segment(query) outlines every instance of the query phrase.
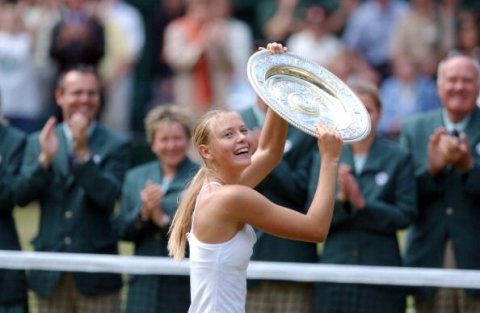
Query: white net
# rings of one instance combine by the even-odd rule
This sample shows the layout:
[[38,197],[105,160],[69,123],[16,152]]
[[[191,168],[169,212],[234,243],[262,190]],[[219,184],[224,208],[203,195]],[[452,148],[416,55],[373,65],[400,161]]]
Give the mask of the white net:
[[[247,278],[256,279],[283,280],[307,282],[327,282],[406,286],[427,286],[480,289],[480,270],[440,269],[397,267],[334,265],[303,263],[264,262],[252,261],[248,267]],[[0,268],[7,269],[42,270],[49,270],[75,272],[101,272],[146,275],[189,275],[189,261],[176,262],[169,258],[161,257],[114,256],[86,254],[35,252],[0,251]]]

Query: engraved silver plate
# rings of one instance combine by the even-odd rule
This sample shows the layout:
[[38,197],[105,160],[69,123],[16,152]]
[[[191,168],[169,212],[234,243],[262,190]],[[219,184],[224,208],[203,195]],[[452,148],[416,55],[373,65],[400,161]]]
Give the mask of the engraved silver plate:
[[316,136],[315,129],[316,124],[326,124],[337,130],[345,143],[360,141],[370,134],[371,125],[369,115],[363,104],[348,86],[336,76],[321,66],[296,55],[292,53],[272,54],[267,51],[258,51],[250,57],[247,68],[248,78],[255,91],[274,111],[291,124],[310,135]]

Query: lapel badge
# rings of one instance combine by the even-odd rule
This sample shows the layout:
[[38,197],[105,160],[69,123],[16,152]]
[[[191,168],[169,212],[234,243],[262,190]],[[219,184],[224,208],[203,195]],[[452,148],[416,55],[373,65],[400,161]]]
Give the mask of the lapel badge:
[[475,149],[475,150],[478,156],[479,155],[480,157],[480,142],[476,144]]
[[285,143],[284,150],[284,154],[289,152],[291,149],[293,145],[291,141],[287,139]]
[[93,157],[93,162],[98,165],[99,163],[100,165],[101,160],[101,156],[97,154],[96,153]]
[[389,177],[387,173],[382,171],[383,172],[379,172],[375,177],[375,181],[378,186],[382,186],[386,184],[388,182],[389,178]]

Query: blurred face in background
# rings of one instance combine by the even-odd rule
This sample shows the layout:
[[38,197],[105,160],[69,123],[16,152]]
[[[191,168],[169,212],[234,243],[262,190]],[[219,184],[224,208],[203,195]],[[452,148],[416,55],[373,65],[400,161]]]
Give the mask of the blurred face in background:
[[477,67],[471,58],[459,55],[451,57],[441,63],[439,67],[437,83],[438,94],[447,113],[452,122],[459,122],[469,114],[475,108],[479,90],[479,75]]
[[187,0],[187,9],[189,16],[190,16],[199,22],[204,23],[208,22],[215,13],[216,11],[215,4],[215,0]]
[[183,0],[163,0],[165,1],[160,1],[162,7],[167,16],[179,16],[183,13],[185,6],[185,4]]
[[56,90],[56,100],[58,105],[62,111],[63,118],[66,122],[74,115],[78,113],[85,117],[90,124],[94,120],[100,106],[100,85],[97,77],[93,74],[73,70],[64,75],[62,86]]
[[327,19],[328,15],[326,9],[320,6],[311,6],[306,10],[305,15],[305,20],[306,24],[315,34],[320,35],[328,32],[327,23]]
[[457,40],[459,49],[466,53],[468,53],[473,49],[480,46],[480,39],[479,26],[473,13],[469,14],[465,13],[463,17],[460,20],[458,31],[458,36]]
[[214,9],[214,13],[215,17],[220,18],[227,18],[231,17],[232,11],[232,5],[231,0],[215,0],[215,5],[213,5]]
[[358,92],[357,90],[356,94],[360,100],[361,100],[369,114],[371,122],[371,129],[372,129],[371,133],[374,134],[376,131],[376,127],[379,121],[381,116],[381,112],[380,105],[374,97],[370,94],[366,92]]
[[2,4],[0,0],[0,29],[10,33],[16,33],[24,31],[23,21],[21,14],[22,13],[17,5],[9,3]]
[[84,8],[83,7],[84,2],[89,2],[85,0],[66,0],[65,2],[69,9],[76,11],[80,11]]
[[154,130],[151,146],[152,151],[162,163],[163,166],[167,166],[171,168],[176,168],[185,158],[189,143],[189,139],[185,127],[180,123],[176,121],[161,121],[156,126]]
[[405,82],[413,82],[417,74],[416,70],[416,66],[413,61],[411,61],[409,57],[403,56],[398,56],[393,62],[393,69],[395,76],[396,76],[401,80]]

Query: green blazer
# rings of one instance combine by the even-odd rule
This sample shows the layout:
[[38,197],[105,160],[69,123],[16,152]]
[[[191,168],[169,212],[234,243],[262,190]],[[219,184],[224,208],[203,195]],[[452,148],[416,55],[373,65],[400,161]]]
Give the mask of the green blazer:
[[[135,255],[146,256],[168,256],[167,243],[167,233],[170,225],[160,228],[150,221],[144,222],[139,217],[141,202],[140,193],[148,180],[161,185],[163,180],[160,161],[156,160],[131,169],[127,174],[123,189],[120,213],[117,217],[121,239],[134,242]],[[187,312],[190,302],[189,276],[164,276],[142,275],[131,275],[129,279],[129,286],[126,312],[138,312],[139,308],[145,313],[164,312]],[[161,205],[165,213],[173,219],[182,193],[198,169],[198,165],[187,158],[180,164],[175,176],[166,189]]]
[[[270,200],[280,205],[288,207],[301,212],[306,212],[306,202],[309,171],[312,151],[316,148],[316,142],[315,138],[306,134],[291,125],[288,129],[288,136],[282,161],[264,180],[256,189],[264,195]],[[298,241],[288,240],[262,233],[257,231],[258,239],[251,259],[255,260],[289,262],[316,262],[316,244]],[[254,115],[252,108],[240,112],[248,128],[252,129],[256,127],[260,127]]]
[[[403,265],[396,231],[406,228],[414,221],[416,214],[416,187],[412,160],[409,154],[395,143],[375,138],[370,149],[362,171],[358,175],[352,170],[355,168],[352,147],[344,144],[340,162],[350,166],[365,198],[365,206],[364,210],[358,210],[350,204],[336,201],[331,227],[320,258],[320,263],[389,266],[399,266]],[[350,312],[349,308],[355,307],[359,311],[365,310],[372,313],[393,312],[405,312],[405,299],[406,293],[399,288],[393,288],[385,286],[358,285],[353,284],[323,284],[316,292],[319,304],[316,312],[327,312],[340,311]],[[310,199],[311,199],[319,178],[311,176],[315,179],[310,184]],[[320,158],[316,155],[312,172],[318,172],[320,164]]]
[[[120,213],[116,218],[119,225],[119,233],[122,240],[132,241],[135,245],[135,254],[146,256],[168,256],[167,245],[167,234],[169,225],[163,228],[156,227],[151,221],[145,222],[141,221],[139,214],[142,201],[140,197],[140,192],[144,188],[147,180],[161,185],[163,180],[160,161],[156,160],[136,167],[128,171],[123,187]],[[170,183],[162,200],[162,208],[172,219],[176,211],[181,194],[198,170],[199,166],[187,157],[180,165],[174,178]]]
[[[376,138],[370,149],[362,172],[354,175],[365,198],[365,210],[358,210],[348,203],[346,204],[336,201],[330,232],[325,242],[321,259],[321,263],[372,265],[401,266],[402,262],[396,234],[398,230],[407,228],[415,219],[417,210],[415,178],[413,168],[413,163],[409,154],[395,143]],[[344,145],[340,161],[355,169],[351,145]],[[316,181],[309,186],[316,187]],[[319,172],[318,167],[312,171]]]
[[[400,143],[412,153],[418,185],[418,201],[419,215],[407,236],[406,262],[407,266],[441,268],[443,263],[445,240],[449,238],[452,242],[457,267],[461,269],[480,269],[480,242],[478,238],[480,232],[480,110],[475,107],[465,131],[469,141],[471,153],[475,160],[474,166],[468,173],[464,174],[453,168],[447,167],[435,179],[429,175],[427,169],[428,148],[429,136],[439,127],[443,126],[442,109],[437,110],[414,117],[403,125],[400,136]],[[433,288],[423,288],[420,295],[432,296]],[[476,297],[480,297],[480,290],[469,290],[469,294]]]
[[[24,134],[14,128],[5,126],[0,124],[0,250],[21,250],[21,248],[15,223],[12,212],[16,203],[14,203],[18,172],[25,145],[25,138]],[[12,304],[25,304],[27,300],[27,286],[25,272],[13,270],[0,270],[0,302],[0,306]]]
[[[38,233],[32,243],[36,251],[84,253],[107,254],[117,254],[117,233],[112,222],[115,203],[120,196],[124,175],[129,165],[129,147],[126,140],[97,123],[88,139],[92,155],[90,160],[80,165],[74,165],[69,160],[68,142],[63,130],[63,124],[58,125],[55,130],[59,143],[59,149],[49,169],[45,170],[39,165],[38,156],[40,152],[39,133],[35,133],[29,136],[21,168],[21,175],[16,199],[18,204],[23,206],[33,201],[38,201],[40,205],[40,223]],[[115,291],[121,288],[122,283],[120,274],[102,273],[72,273],[79,292],[91,295],[101,294]],[[48,297],[53,291],[62,273],[53,271],[32,271],[30,277],[31,288],[41,297]]]

